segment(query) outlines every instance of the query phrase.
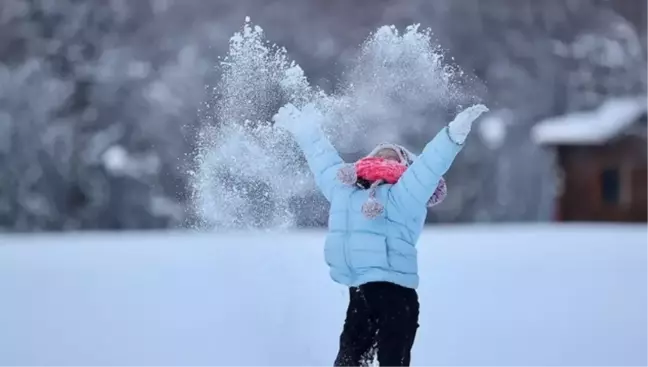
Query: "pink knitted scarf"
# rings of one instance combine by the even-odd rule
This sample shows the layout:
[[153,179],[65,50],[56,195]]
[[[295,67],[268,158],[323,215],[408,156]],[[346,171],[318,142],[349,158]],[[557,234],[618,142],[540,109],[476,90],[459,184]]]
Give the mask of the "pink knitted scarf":
[[[375,195],[376,187],[382,183],[391,184],[397,183],[408,167],[395,161],[377,157],[366,157],[353,164],[346,165],[338,171],[338,178],[341,182],[351,185],[358,183],[358,179],[362,179],[366,181],[371,185],[368,189],[370,190],[370,196],[368,201],[363,205],[362,210],[365,215],[369,218],[375,218],[383,212],[384,206],[376,200]],[[444,179],[441,178],[435,191],[427,203],[427,207],[432,207],[438,204],[444,200],[447,194],[447,187]]]
[[356,173],[358,178],[364,179],[372,183],[381,180],[386,183],[391,184],[395,184],[400,178],[407,168],[408,167],[395,161],[377,157],[367,157],[357,161],[355,164]]

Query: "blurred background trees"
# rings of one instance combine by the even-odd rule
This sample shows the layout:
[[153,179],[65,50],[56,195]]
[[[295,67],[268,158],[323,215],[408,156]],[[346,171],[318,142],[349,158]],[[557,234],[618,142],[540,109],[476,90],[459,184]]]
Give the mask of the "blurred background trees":
[[[484,83],[488,92],[478,91],[494,112],[480,127],[449,178],[453,195],[430,217],[434,221],[535,221],[552,219],[556,186],[552,153],[531,143],[529,130],[540,119],[596,106],[611,96],[646,93],[646,2],[641,0],[614,1],[596,0],[412,0],[406,1],[344,0],[137,0],[2,0],[0,8],[0,229],[12,231],[159,228],[182,225],[192,216],[187,210],[189,169],[199,127],[208,122],[197,114],[218,56],[226,54],[229,39],[248,15],[265,29],[268,39],[288,48],[290,56],[303,67],[310,81],[326,90],[335,89],[340,74],[356,54],[358,45],[376,28],[389,23],[402,27],[416,22],[431,28],[440,44],[457,63]],[[300,225],[323,224],[321,199],[317,194],[294,201],[305,214]],[[431,128],[426,137],[418,133],[408,139],[410,147],[419,148],[436,132]]]

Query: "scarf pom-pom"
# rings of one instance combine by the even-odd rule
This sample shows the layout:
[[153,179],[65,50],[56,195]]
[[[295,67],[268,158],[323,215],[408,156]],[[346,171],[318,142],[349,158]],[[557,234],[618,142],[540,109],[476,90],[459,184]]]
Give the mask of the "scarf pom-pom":
[[363,204],[362,209],[363,214],[368,218],[371,219],[375,218],[381,214],[384,210],[384,206],[374,198],[369,198],[369,200]]
[[358,178],[356,170],[355,165],[351,164],[347,164],[338,170],[337,174],[337,178],[344,184],[349,185],[354,185],[357,181]]
[[439,182],[435,191],[432,196],[429,200],[427,206],[431,208],[439,204],[444,200],[447,195],[447,186],[445,181],[442,177]]

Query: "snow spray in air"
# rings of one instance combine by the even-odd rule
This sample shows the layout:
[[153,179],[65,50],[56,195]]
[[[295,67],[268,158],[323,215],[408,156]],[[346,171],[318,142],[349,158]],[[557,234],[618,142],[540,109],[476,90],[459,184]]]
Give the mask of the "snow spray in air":
[[326,120],[323,127],[335,146],[343,153],[362,153],[382,141],[399,142],[404,134],[414,134],[424,129],[438,130],[444,122],[432,123],[425,113],[434,108],[444,109],[464,96],[455,85],[463,76],[462,72],[445,64],[442,50],[432,44],[430,30],[420,30],[418,25],[409,26],[401,35],[394,26],[382,26],[362,44],[358,56],[341,79],[337,91],[329,95],[309,84],[300,66],[289,60],[286,50],[265,40],[261,27],[251,25],[248,17],[242,30],[231,38],[228,55],[220,61],[220,80],[210,89],[211,97],[205,104],[203,114],[208,121],[199,135],[195,169],[191,174],[193,208],[200,219],[200,227],[215,229],[259,229],[288,228],[295,224],[297,216],[308,215],[297,204],[299,199],[315,190],[313,180],[299,150],[288,133],[272,128],[271,118],[284,103],[291,102],[298,106],[311,102],[316,103],[325,113]]

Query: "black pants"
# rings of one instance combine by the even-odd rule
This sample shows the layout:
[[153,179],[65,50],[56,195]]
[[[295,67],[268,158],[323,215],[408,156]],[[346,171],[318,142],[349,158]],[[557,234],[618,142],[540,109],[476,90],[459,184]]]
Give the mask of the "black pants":
[[364,366],[371,363],[376,352],[380,366],[410,366],[410,352],[413,345],[418,325],[419,307],[418,296],[415,290],[407,288],[388,282],[374,282],[350,288],[350,300],[342,333],[340,337],[340,347],[338,355],[335,361],[335,366]]

